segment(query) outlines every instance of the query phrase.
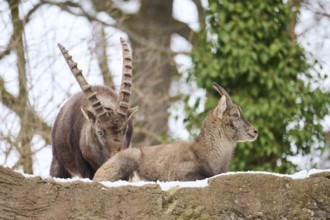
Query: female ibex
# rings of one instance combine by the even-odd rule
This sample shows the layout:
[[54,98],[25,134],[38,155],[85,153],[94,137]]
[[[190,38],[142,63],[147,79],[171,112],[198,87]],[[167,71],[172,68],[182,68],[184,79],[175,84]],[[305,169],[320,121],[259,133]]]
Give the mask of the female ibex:
[[54,177],[69,178],[75,175],[92,179],[97,169],[114,154],[119,151],[129,147],[133,130],[131,117],[138,108],[129,108],[129,99],[131,91],[132,81],[132,61],[129,49],[125,41],[121,38],[121,43],[123,50],[123,66],[122,81],[119,96],[110,88],[103,86],[90,86],[86,80],[68,52],[62,45],[58,44],[60,49],[76,80],[83,91],[70,98],[60,111],[55,121],[52,132],[53,157],[50,170],[50,175]]
[[98,181],[106,181],[131,180],[132,176],[140,179],[150,181],[191,181],[205,178],[228,171],[228,167],[232,156],[235,142],[254,141],[257,137],[257,130],[245,119],[239,106],[234,104],[228,94],[222,87],[215,83],[214,87],[222,96],[218,104],[214,110],[208,114],[203,124],[201,132],[195,141],[186,141],[149,147],[135,148],[127,149],[120,152],[110,159],[97,170],[93,180]]

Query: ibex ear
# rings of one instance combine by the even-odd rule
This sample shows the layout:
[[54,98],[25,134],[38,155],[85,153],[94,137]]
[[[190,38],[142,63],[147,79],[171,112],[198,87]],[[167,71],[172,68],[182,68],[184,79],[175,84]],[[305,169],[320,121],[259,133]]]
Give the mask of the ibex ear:
[[83,107],[81,107],[81,110],[84,116],[90,123],[94,123],[96,119],[94,114],[90,111]]
[[222,118],[223,114],[225,111],[227,107],[226,98],[227,97],[223,95],[218,103],[217,107],[215,108],[213,112],[213,116],[218,118]]
[[134,114],[138,111],[139,107],[138,106],[134,106],[136,107],[130,108],[127,110],[128,119],[126,120],[130,120]]

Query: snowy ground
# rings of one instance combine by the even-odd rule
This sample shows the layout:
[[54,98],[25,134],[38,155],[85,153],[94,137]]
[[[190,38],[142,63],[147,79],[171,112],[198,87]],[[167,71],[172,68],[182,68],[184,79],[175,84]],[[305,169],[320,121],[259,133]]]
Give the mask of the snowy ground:
[[[177,181],[163,182],[158,181],[156,182],[143,182],[145,181],[137,182],[129,182],[125,181],[107,182],[109,181],[100,182],[106,187],[118,187],[131,185],[132,186],[142,186],[148,184],[159,184],[162,190],[165,191],[175,188],[182,187],[208,187],[208,179],[211,179],[220,176],[234,175],[241,174],[251,174],[272,175],[282,177],[286,177],[294,179],[302,179],[307,178],[311,175],[318,173],[325,172],[330,172],[330,169],[312,169],[310,170],[303,170],[294,174],[290,175],[259,171],[237,172],[230,172],[222,174],[217,175],[213,177],[207,179],[194,181],[182,182]],[[70,182],[79,181],[89,183],[93,182],[92,180],[75,177],[75,178],[70,179],[52,178],[57,182]],[[31,175],[22,173],[26,178],[36,177],[36,175]],[[42,179],[46,179],[51,178],[50,176],[41,176]]]

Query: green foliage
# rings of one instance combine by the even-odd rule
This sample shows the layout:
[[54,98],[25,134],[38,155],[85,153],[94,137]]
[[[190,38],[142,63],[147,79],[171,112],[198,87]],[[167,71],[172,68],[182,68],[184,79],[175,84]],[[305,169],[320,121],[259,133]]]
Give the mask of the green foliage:
[[[272,0],[268,1],[260,0],[253,1],[227,0],[209,0],[209,7],[207,11],[207,28],[199,33],[199,42],[193,54],[194,69],[191,78],[195,78],[199,87],[207,88],[209,96],[206,103],[205,113],[214,107],[219,99],[217,92],[211,93],[212,82],[216,82],[226,88],[235,103],[240,105],[246,118],[253,123],[258,130],[259,136],[257,141],[250,143],[239,143],[236,148],[232,164],[232,170],[263,170],[289,173],[295,170],[296,166],[287,160],[288,156],[310,153],[312,149],[325,147],[320,122],[328,112],[329,102],[328,96],[318,89],[311,90],[312,75],[310,74],[312,66],[307,63],[304,50],[290,37],[289,26],[290,22],[293,18],[293,13],[290,6],[281,0]],[[199,127],[205,115],[195,116],[191,113],[195,110],[186,108],[190,122],[189,127],[192,132]]]

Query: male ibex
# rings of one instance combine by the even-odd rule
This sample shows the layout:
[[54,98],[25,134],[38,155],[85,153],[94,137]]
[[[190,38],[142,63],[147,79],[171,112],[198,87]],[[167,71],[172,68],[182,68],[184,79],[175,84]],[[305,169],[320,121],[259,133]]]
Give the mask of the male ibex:
[[60,111],[55,121],[52,132],[53,157],[50,170],[50,175],[54,177],[69,178],[75,175],[92,179],[97,169],[113,155],[121,150],[129,147],[133,130],[131,117],[138,108],[129,108],[129,99],[131,91],[132,81],[132,60],[128,46],[122,38],[121,43],[123,51],[123,64],[122,81],[119,96],[110,88],[103,86],[90,86],[86,80],[68,52],[62,45],[58,44],[63,55],[82,91],[70,98]]
[[127,149],[120,152],[111,158],[98,169],[93,180],[98,181],[108,181],[129,180],[136,175],[140,180],[154,181],[158,180],[163,181],[191,181],[205,178],[228,171],[228,167],[231,159],[235,142],[252,141],[257,138],[257,130],[245,119],[239,106],[234,104],[226,91],[218,84],[214,83],[214,87],[222,96],[218,104],[214,110],[208,114],[203,124],[201,132],[195,141],[186,141],[149,147],[135,148]]

